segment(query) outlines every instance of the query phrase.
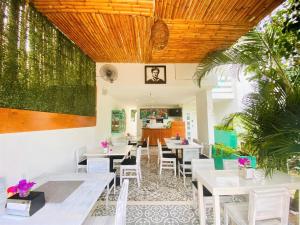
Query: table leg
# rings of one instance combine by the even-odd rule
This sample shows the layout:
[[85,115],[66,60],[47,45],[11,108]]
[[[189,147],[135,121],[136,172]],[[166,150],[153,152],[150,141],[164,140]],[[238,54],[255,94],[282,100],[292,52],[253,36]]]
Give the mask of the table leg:
[[109,167],[111,173],[112,171],[113,173],[113,163],[114,157],[112,156],[109,157],[110,161],[110,169]]
[[220,197],[219,195],[215,195],[213,196],[214,206],[214,219],[215,223],[213,224],[218,225],[222,224],[220,222]]
[[202,183],[198,181],[198,208],[199,212],[198,210],[199,215],[200,225],[205,225],[205,214],[206,214],[205,210],[204,201],[203,192],[203,188]]

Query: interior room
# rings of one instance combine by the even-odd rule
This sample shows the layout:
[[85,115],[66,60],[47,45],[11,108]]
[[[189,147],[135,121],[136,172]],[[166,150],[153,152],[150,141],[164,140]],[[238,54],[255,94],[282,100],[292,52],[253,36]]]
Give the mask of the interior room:
[[106,224],[125,225],[199,224],[204,225],[257,224],[299,225],[300,149],[300,97],[299,2],[295,0],[228,1],[224,0],[67,0],[1,0],[0,7],[0,225]]

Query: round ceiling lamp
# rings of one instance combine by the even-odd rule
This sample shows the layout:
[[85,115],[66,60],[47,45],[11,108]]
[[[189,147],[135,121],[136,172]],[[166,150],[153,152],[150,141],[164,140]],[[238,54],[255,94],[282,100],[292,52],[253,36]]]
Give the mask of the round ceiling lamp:
[[161,50],[163,49],[167,46],[169,37],[169,30],[167,24],[163,22],[164,21],[157,19],[159,20],[156,20],[151,29],[151,38],[153,49],[157,50]]

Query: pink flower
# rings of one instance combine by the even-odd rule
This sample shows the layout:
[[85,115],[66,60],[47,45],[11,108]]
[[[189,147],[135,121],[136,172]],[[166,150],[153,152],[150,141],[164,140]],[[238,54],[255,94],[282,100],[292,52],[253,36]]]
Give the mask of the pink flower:
[[9,193],[16,194],[18,189],[17,186],[12,186],[8,188],[7,189],[7,193]]
[[37,183],[31,182],[27,182],[26,179],[21,179],[23,180],[20,180],[18,184],[14,186],[12,186],[7,189],[7,193],[11,195],[18,193],[22,193],[30,191],[30,189]]
[[19,192],[26,192],[30,190],[33,186],[35,183],[33,182],[28,182],[24,179],[22,180],[20,180],[18,186],[17,185],[18,191]]
[[108,148],[109,142],[107,141],[101,141],[100,143],[103,149],[104,148]]
[[239,165],[242,166],[250,165],[250,160],[247,158],[239,158],[238,161]]

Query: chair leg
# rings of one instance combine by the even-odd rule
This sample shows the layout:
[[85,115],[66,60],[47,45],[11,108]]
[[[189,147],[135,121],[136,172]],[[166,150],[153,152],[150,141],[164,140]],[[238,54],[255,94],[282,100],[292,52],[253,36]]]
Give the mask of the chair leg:
[[140,177],[138,167],[135,172],[136,172],[136,176],[138,185],[139,188],[140,186]]
[[150,159],[150,151],[149,147],[147,151],[148,157],[148,162]]
[[140,180],[142,180],[142,177],[141,168],[139,168],[139,172]]
[[116,174],[114,177],[114,196],[116,193]]
[[186,185],[185,180],[186,176],[185,172],[185,168],[183,166],[183,182],[185,187]]
[[123,173],[123,169],[124,168],[120,167],[120,186],[122,186],[122,181]]
[[226,208],[224,210],[224,225],[228,225],[229,224],[229,220],[228,215]]
[[194,187],[192,187],[193,197],[193,208],[196,209],[197,208],[197,204],[196,191]]
[[176,178],[176,162],[177,161],[173,162],[174,166],[174,175]]
[[106,199],[106,210],[108,207],[108,202],[109,198],[108,200],[110,190],[109,189],[109,185],[108,183],[106,190],[107,188]]
[[159,174],[161,175],[162,171],[162,160],[160,163],[160,170]]

